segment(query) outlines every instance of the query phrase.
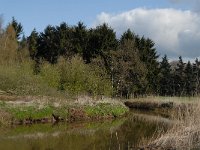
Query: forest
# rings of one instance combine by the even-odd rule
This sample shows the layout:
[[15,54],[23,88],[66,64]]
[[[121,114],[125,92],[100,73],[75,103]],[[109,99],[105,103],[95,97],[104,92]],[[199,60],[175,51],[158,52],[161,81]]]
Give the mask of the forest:
[[123,98],[140,97],[151,95],[156,96],[195,96],[200,94],[200,62],[197,58],[193,63],[183,61],[181,55],[176,61],[170,62],[165,54],[161,59],[157,52],[156,47],[156,43],[152,40],[143,36],[141,37],[129,29],[118,38],[114,30],[108,25],[104,23],[94,28],[88,28],[82,22],[78,22],[77,25],[71,26],[64,22],[57,26],[48,25],[43,32],[38,32],[35,28],[28,37],[23,35],[23,25],[14,18],[4,29],[0,24],[0,84],[1,90],[14,92],[18,94],[27,94],[31,95],[44,93],[48,90],[75,95],[79,95],[83,94],[90,95],[100,95]]

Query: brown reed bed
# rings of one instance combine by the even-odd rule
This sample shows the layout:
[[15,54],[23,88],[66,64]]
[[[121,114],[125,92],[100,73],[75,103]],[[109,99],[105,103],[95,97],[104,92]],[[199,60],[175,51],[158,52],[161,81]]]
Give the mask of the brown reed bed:
[[154,148],[161,149],[167,149],[182,150],[199,149],[200,147],[200,101],[195,101],[192,103],[186,103],[176,106],[175,110],[177,110],[172,114],[173,118],[171,119],[175,120],[173,124],[170,128],[170,129],[165,132],[159,130],[159,134],[158,134],[149,141],[148,142],[147,146],[143,147],[143,149],[156,149]]

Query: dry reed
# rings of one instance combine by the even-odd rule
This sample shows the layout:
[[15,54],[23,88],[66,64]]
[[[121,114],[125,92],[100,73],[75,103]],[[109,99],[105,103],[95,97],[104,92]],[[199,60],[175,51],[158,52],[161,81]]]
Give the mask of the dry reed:
[[185,104],[178,106],[177,107],[176,115],[174,115],[174,120],[176,120],[173,126],[167,132],[159,134],[156,139],[152,140],[149,144],[153,147],[163,147],[161,148],[167,149],[172,148],[170,149],[185,150],[199,148],[200,148],[200,102],[196,102]]

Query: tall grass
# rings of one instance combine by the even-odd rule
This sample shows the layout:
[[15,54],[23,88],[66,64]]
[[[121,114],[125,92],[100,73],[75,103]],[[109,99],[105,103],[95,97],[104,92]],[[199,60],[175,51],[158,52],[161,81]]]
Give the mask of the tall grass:
[[174,118],[175,122],[176,121],[171,128],[166,133],[162,133],[152,142],[150,142],[153,147],[156,147],[171,148],[183,150],[194,149],[199,149],[200,147],[200,102],[198,102],[196,101],[191,104],[184,104],[177,107],[177,113]]

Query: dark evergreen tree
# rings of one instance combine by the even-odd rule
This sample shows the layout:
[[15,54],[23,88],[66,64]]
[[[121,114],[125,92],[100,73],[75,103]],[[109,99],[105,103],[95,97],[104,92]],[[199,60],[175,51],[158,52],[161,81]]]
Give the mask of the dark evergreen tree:
[[196,87],[195,91],[196,89],[196,94],[199,95],[200,91],[200,62],[197,58],[195,61],[196,68],[195,66],[195,75],[196,86],[195,89]]
[[123,33],[120,39],[121,44],[122,43],[128,40],[135,41],[135,35],[129,28],[127,31]]
[[181,55],[179,58],[179,61],[176,67],[175,71],[174,75],[175,74],[174,78],[175,86],[175,88],[174,86],[176,92],[175,95],[180,96],[182,96],[184,91],[183,92],[184,88],[184,75],[185,63],[183,61]]
[[36,58],[38,50],[38,39],[39,37],[37,32],[35,28],[31,33],[29,37],[28,38],[28,47],[30,55],[31,58],[34,59]]
[[45,29],[43,34],[42,32],[39,36],[38,45],[39,43],[38,47],[38,51],[37,55],[40,57],[44,58],[45,59],[51,63],[56,63],[60,53],[60,49],[58,49],[59,38],[55,27],[48,25]]
[[28,41],[27,37],[25,37],[24,33],[19,43],[19,50],[27,47],[28,42],[27,39]]
[[162,96],[172,96],[173,94],[173,88],[172,90],[173,85],[172,80],[171,67],[169,63],[166,54],[162,59],[162,60],[160,64],[159,82],[159,94]]
[[22,23],[17,22],[17,21],[13,16],[11,23],[10,23],[13,27],[15,31],[16,35],[16,37],[19,41],[20,37],[20,36],[23,32],[23,28],[21,24]]
[[192,73],[193,77],[192,81],[193,91],[193,95],[198,95],[199,89],[199,68],[198,64],[199,66],[198,61],[196,58],[195,63],[192,64]]
[[189,60],[186,66],[184,71],[185,75],[185,77],[184,82],[185,80],[184,86],[184,90],[186,95],[188,96],[192,96],[193,95],[194,87],[194,82],[193,73],[193,69],[191,64]]
[[118,43],[117,38],[116,40],[116,35],[112,28],[108,27],[107,23],[102,25],[98,26],[94,29],[91,29],[90,31],[89,44],[88,48],[93,56],[93,57],[102,56],[100,57],[104,60],[105,66],[109,71],[109,65],[110,51],[112,50],[116,50]]
[[64,56],[66,58],[70,58],[76,54],[78,53],[78,51],[75,47],[73,42],[74,38],[74,30],[73,28],[68,26],[64,21],[63,23],[59,24],[61,25],[56,27],[56,32],[55,32],[57,39],[58,37],[57,44],[57,51],[59,52],[58,55],[60,56]]
[[[158,60],[157,60],[159,56],[158,56],[155,48],[155,44],[152,40],[148,38],[146,39],[143,37],[142,37],[137,45],[139,50],[140,59],[145,63],[148,71],[147,76],[148,83],[147,88],[148,93],[153,94],[157,94],[158,86],[158,78],[157,78],[159,71],[159,64]],[[137,37],[136,39],[136,44],[137,42]]]
[[90,60],[92,56],[88,47],[89,36],[87,35],[89,34],[87,28],[86,30],[86,26],[81,22],[78,22],[78,25],[76,26],[75,27],[74,37],[73,41],[76,51],[82,55],[83,59],[86,63],[90,63]]

